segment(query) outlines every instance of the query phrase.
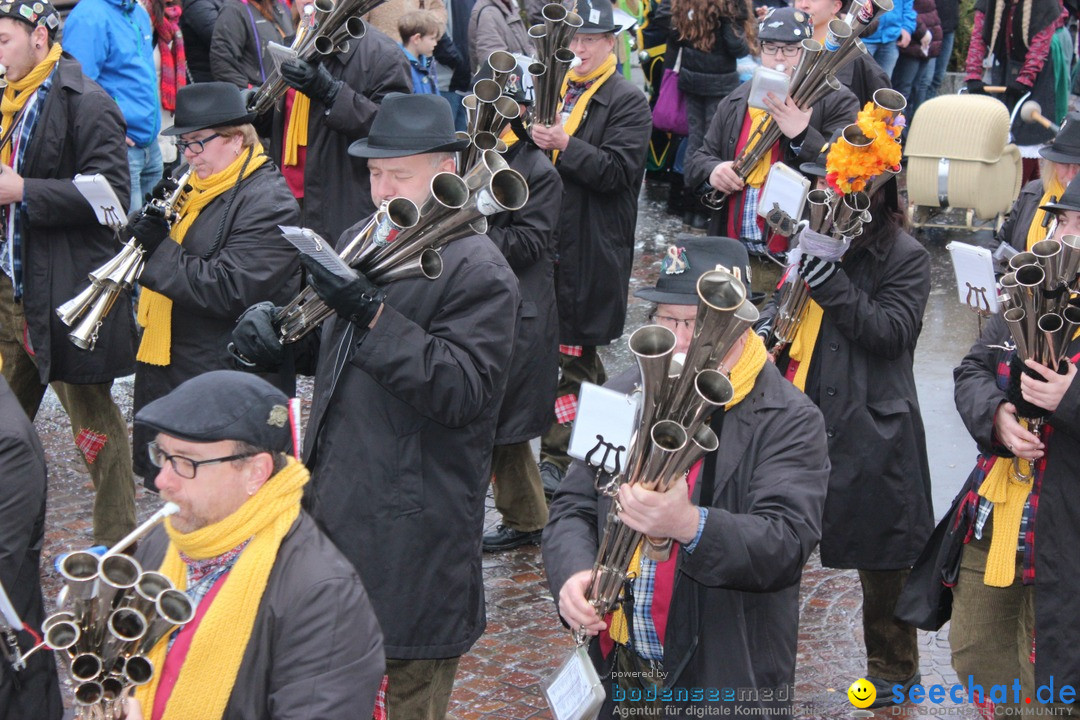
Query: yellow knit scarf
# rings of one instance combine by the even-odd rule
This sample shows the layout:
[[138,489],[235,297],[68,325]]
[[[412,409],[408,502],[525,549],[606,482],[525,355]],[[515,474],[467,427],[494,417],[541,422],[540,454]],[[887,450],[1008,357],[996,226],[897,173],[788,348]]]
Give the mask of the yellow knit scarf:
[[[1043,224],[1043,219],[1048,211],[1037,209],[1028,230],[1026,240],[1026,250],[1030,251],[1034,244],[1046,238],[1046,229]],[[1058,180],[1054,171],[1044,181],[1045,191],[1038,205],[1044,205],[1051,201],[1051,196],[1060,199],[1065,189]]]
[[[15,115],[20,112],[41,85],[48,77],[61,57],[62,49],[60,43],[54,43],[44,60],[37,65],[25,76],[18,81],[10,80],[4,90],[0,106],[0,126],[6,132],[10,131]],[[10,166],[12,154],[12,142],[8,141],[0,151],[0,162]]]
[[[589,101],[604,83],[608,79],[615,74],[616,66],[616,58],[614,54],[610,54],[597,68],[587,74],[581,75],[575,70],[570,70],[564,79],[562,85],[560,95],[565,97],[569,82],[585,83],[594,81],[575,103],[564,125],[564,132],[572,137],[579,127],[584,118]],[[553,163],[557,161],[559,151],[555,150],[552,156]]]
[[[1032,488],[1032,482],[1018,479],[1014,476],[1012,458],[995,457],[990,469],[978,490],[978,494],[993,503],[993,520],[991,546],[987,559],[984,574],[984,584],[995,587],[1008,587],[1014,582],[1017,547],[1017,539],[1022,519],[1023,507]],[[1032,469],[1030,461],[1018,459],[1021,471],[1030,477]],[[1021,424],[1027,424],[1021,419]]]
[[[734,389],[732,400],[725,405],[725,412],[730,410],[742,401],[751,391],[761,370],[765,363],[768,355],[762,340],[756,333],[748,332],[743,350],[731,371],[729,377]],[[625,645],[629,640],[628,620],[621,605],[613,612],[609,628],[609,635],[614,642]],[[638,577],[640,573],[642,550],[642,543],[639,542],[630,564],[627,577],[631,579]]]
[[[250,154],[251,158],[244,173],[245,178],[269,160],[260,146],[242,153],[225,169],[204,179],[199,178],[193,174],[189,182],[191,188],[178,207],[179,220],[171,231],[171,238],[178,244],[182,244],[187,232],[203,209],[217,197],[231,189],[236,182],[241,168]],[[171,337],[172,299],[144,287],[140,295],[137,317],[137,321],[144,329],[137,357],[139,361],[153,365],[166,366],[171,363]]]
[[285,145],[282,165],[293,166],[297,165],[300,145],[306,147],[308,142],[308,128],[310,109],[310,98],[297,90],[294,95],[285,136]]
[[[795,337],[790,345],[788,354],[791,361],[797,361],[799,364],[792,382],[799,390],[804,392],[809,368],[823,320],[823,310],[820,305],[813,300],[809,299],[798,327]],[[802,282],[801,278],[796,277],[795,282]]]
[[[746,184],[751,187],[760,188],[766,180],[772,161],[772,152],[766,152],[750,172],[746,179]],[[756,108],[748,108],[748,113],[751,119],[750,137],[770,116],[767,111]],[[743,151],[748,151],[755,147],[760,136],[747,144]]]
[[[187,572],[179,551],[195,559],[208,559],[224,554],[250,539],[200,622],[165,709],[162,720],[180,720],[221,718],[229,701],[242,659],[249,642],[256,615],[282,540],[298,516],[303,489],[310,475],[302,463],[290,456],[288,465],[273,476],[233,514],[214,524],[187,534],[176,532],[167,518],[165,527],[171,540],[159,571],[171,579],[178,589],[186,589]],[[166,635],[148,654],[156,672],[148,684],[137,688],[136,696],[148,718],[152,710],[168,644]]]

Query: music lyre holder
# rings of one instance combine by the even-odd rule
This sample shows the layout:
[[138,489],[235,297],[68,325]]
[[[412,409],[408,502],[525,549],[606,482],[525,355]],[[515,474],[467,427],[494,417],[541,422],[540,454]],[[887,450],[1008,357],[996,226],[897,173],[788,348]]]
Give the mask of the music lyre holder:
[[978,320],[978,332],[981,337],[983,326],[983,320],[992,315],[986,288],[973,286],[970,282],[965,281],[967,292],[965,299],[966,306],[976,313]]

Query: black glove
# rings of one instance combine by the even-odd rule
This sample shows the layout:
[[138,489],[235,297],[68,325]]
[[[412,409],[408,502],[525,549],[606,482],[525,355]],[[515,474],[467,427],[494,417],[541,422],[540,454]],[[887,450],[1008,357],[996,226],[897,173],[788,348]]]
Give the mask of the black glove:
[[342,279],[306,255],[300,254],[301,263],[308,274],[308,283],[318,296],[340,316],[348,319],[360,328],[366,330],[378,311],[385,298],[385,292],[369,280],[364,274],[357,271],[354,279]]
[[1017,105],[1023,96],[1031,91],[1031,88],[1015,79],[1007,84],[1004,99],[1005,105],[1011,109]]
[[170,226],[158,208],[151,206],[137,213],[135,219],[129,223],[125,235],[134,239],[143,249],[147,258],[154,252],[169,235]]
[[979,79],[972,79],[965,82],[968,93],[973,94],[986,94],[985,89],[986,83]]
[[839,268],[837,263],[825,260],[813,255],[804,254],[799,259],[798,273],[804,280],[811,290],[819,288],[823,285],[838,272]]
[[265,301],[248,308],[239,318],[231,336],[233,341],[228,345],[228,350],[235,360],[239,369],[261,372],[276,371],[281,365],[285,353],[284,348],[273,322],[274,316],[281,310],[271,302]]
[[310,63],[299,59],[290,59],[282,63],[280,70],[282,77],[288,85],[311,98],[319,101],[326,105],[331,105],[342,85],[342,81],[334,79],[323,65]]
[[145,196],[145,201],[149,202],[154,199],[159,200],[164,200],[173,192],[178,188],[178,183],[171,177],[166,175],[159,180],[150,193]]

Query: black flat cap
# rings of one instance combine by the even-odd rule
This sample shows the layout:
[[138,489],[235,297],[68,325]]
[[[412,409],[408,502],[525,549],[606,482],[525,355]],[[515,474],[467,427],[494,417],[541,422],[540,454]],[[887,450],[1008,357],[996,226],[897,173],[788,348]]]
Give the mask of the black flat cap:
[[1066,164],[1080,164],[1080,113],[1069,113],[1063,121],[1057,134],[1050,144],[1040,149],[1040,155],[1051,161]]
[[214,127],[242,125],[253,121],[256,116],[247,110],[238,87],[232,83],[222,82],[207,82],[187,85],[179,89],[176,96],[176,107],[173,126],[163,131],[163,135],[174,136]]
[[805,39],[813,39],[813,32],[809,22],[809,16],[804,12],[791,7],[771,8],[759,24],[758,38],[760,42],[798,43]]
[[698,305],[697,281],[704,273],[717,269],[724,269],[736,276],[747,288],[749,298],[750,272],[748,253],[742,242],[726,237],[681,234],[676,236],[676,243],[668,248],[661,265],[661,272],[655,287],[640,289],[633,294],[637,297],[660,304]]
[[383,99],[367,137],[353,142],[348,149],[348,155],[365,158],[392,158],[439,152],[453,152],[467,147],[469,140],[455,137],[455,127],[449,102],[441,96],[432,94],[415,94],[389,93]]
[[291,453],[293,448],[291,429],[288,414],[288,398],[283,392],[256,375],[232,370],[210,371],[184,382],[167,395],[146,405],[135,415],[135,422],[165,434],[191,442],[242,441],[264,450]]

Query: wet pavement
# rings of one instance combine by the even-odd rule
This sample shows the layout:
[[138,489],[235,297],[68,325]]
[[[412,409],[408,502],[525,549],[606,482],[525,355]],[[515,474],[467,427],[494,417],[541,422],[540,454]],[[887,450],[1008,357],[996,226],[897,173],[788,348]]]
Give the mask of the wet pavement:
[[[558,621],[536,546],[484,557],[484,571],[488,619],[487,632],[462,661],[449,712],[457,719],[550,718],[538,684],[561,663],[572,644],[569,633]],[[989,242],[989,234],[954,233],[947,237],[938,231],[918,234],[931,252],[933,287],[916,358],[916,372],[933,476],[935,509],[944,512],[974,460],[974,446],[953,408],[951,371],[977,336],[977,319],[973,313],[959,305],[945,245],[948,240]],[[860,611],[861,599],[856,572],[822,569],[815,553],[804,573],[796,682],[795,717],[827,719],[851,717],[853,709],[846,697],[847,687],[864,673]],[[50,391],[35,424],[49,456],[50,490],[43,579],[50,607],[61,585],[51,561],[60,552],[90,545],[91,492],[88,475],[72,443],[67,419]],[[636,261],[630,291],[654,283],[662,253],[682,225],[663,213],[666,187],[648,182],[642,192]],[[956,682],[950,667],[946,627],[938,633],[919,633],[923,684]],[[609,375],[631,364],[624,337],[603,351]],[[131,378],[117,382],[113,393],[130,420]],[[645,321],[646,305],[632,297],[626,330],[634,329]],[[139,488],[137,500],[140,519],[149,515],[161,502]],[[488,497],[488,527],[499,522]],[[877,711],[876,717],[896,717],[895,709]],[[306,396],[310,398],[310,383],[302,383]]]

